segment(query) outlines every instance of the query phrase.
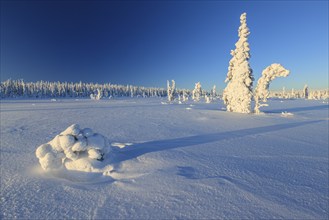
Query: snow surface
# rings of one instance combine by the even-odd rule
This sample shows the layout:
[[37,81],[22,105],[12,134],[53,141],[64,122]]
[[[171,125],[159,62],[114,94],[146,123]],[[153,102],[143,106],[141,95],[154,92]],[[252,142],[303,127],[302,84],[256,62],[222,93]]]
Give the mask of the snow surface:
[[[232,113],[223,110],[223,103],[217,100],[210,104],[189,102],[185,104],[160,104],[167,99],[143,99],[101,100],[96,102],[90,99],[70,100],[1,100],[1,178],[0,219],[20,218],[29,219],[110,219],[162,219],[167,218],[218,219],[274,218],[303,219],[328,219],[328,177],[328,103],[308,100],[268,100],[269,107],[264,107],[262,115]],[[98,162],[100,169],[110,165],[113,169],[105,175],[101,173],[63,170],[44,172],[35,154],[37,147],[51,140],[71,124],[79,124],[81,128],[90,128],[108,138],[113,149],[113,157]],[[291,117],[282,117],[282,112],[292,113]]]

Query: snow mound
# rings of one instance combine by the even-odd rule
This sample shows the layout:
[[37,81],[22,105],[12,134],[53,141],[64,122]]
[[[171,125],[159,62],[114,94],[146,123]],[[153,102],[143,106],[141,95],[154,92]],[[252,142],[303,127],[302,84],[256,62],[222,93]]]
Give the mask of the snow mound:
[[102,162],[106,156],[110,151],[110,147],[108,139],[102,135],[94,132],[89,128],[80,129],[79,124],[73,124],[58,135],[55,136],[54,139],[47,143],[39,146],[36,151],[36,155],[42,168],[47,171],[51,170],[55,170],[63,168],[70,170],[89,172],[104,172],[104,165]]
[[283,117],[292,117],[294,114],[286,111],[284,112],[282,112],[281,115]]
[[127,147],[125,146],[130,146],[134,144],[132,143],[120,143],[117,142],[113,143],[110,145],[121,149]]

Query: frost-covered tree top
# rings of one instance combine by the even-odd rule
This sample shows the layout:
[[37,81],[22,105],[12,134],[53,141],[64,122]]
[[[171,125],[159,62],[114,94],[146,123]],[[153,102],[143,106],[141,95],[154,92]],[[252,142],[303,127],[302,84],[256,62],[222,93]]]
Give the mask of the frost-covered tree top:
[[228,73],[225,82],[228,83],[226,88],[224,89],[223,98],[225,104],[227,108],[227,111],[245,113],[251,113],[252,84],[254,79],[252,74],[252,70],[249,64],[250,54],[250,50],[248,41],[248,37],[250,33],[246,21],[246,13],[243,13],[240,17],[240,26],[238,30],[238,34],[239,38],[235,45],[236,49],[231,51],[232,58],[229,62]]
[[271,81],[278,77],[285,77],[289,75],[290,71],[286,69],[280,64],[275,63],[273,64],[272,64],[263,70],[262,75],[259,79],[257,83],[257,86],[255,90],[255,98],[261,99],[265,102],[269,94],[269,85]]
[[233,73],[236,68],[240,62],[241,61],[250,59],[250,52],[249,43],[247,42],[249,34],[250,34],[249,29],[247,26],[246,19],[246,13],[243,13],[240,17],[240,23],[241,23],[239,28],[238,31],[239,40],[235,43],[236,48],[235,50],[231,50],[231,53],[232,57],[229,63],[228,71],[226,80],[224,81],[226,82],[230,81],[233,77]]

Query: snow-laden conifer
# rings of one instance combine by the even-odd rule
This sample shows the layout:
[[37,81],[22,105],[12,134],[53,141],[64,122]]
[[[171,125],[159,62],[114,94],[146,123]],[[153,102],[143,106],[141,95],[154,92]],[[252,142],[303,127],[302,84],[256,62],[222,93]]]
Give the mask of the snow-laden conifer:
[[308,99],[309,92],[308,91],[308,87],[306,84],[303,89],[303,98]]
[[195,87],[193,91],[192,92],[192,99],[196,102],[200,101],[200,100],[202,93],[201,83],[200,82],[196,82],[198,83],[195,83]]
[[223,99],[227,109],[227,111],[243,113],[250,113],[251,111],[252,88],[253,80],[252,70],[249,64],[250,55],[249,51],[250,51],[248,40],[248,35],[250,34],[249,29],[246,22],[246,13],[243,13],[240,17],[240,22],[241,24],[238,30],[238,34],[239,38],[235,45],[236,49],[231,51],[232,58],[229,63],[227,77],[225,81],[227,85],[223,93]]
[[167,93],[168,101],[170,102],[174,100],[175,96],[174,97],[175,93],[175,82],[176,81],[172,80],[172,84],[170,87],[170,83],[167,79]]
[[257,87],[256,87],[254,95],[255,105],[254,111],[258,114],[260,112],[259,108],[262,106],[266,106],[266,104],[262,104],[259,102],[267,102],[267,99],[269,95],[269,85],[271,81],[278,77],[284,77],[288,76],[290,72],[283,67],[282,65],[274,63],[269,66],[263,70],[262,75],[259,79],[257,83]]
[[211,97],[213,100],[216,99],[217,94],[216,91],[216,85],[214,85],[211,91]]
[[296,89],[292,88],[290,96],[290,98],[296,98],[296,95],[295,90]]
[[188,99],[188,95],[186,91],[187,90],[183,90],[182,101],[184,102],[188,101],[189,97]]

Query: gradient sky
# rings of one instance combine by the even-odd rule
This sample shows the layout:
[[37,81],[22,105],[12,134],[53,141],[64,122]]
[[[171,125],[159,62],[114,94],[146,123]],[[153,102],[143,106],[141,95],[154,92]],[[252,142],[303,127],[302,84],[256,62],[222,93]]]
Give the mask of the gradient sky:
[[1,81],[8,79],[23,79],[27,81],[45,80],[49,81],[90,82],[165,87],[167,79],[175,79],[178,88],[193,88],[195,82],[200,81],[204,88],[208,89],[215,84],[222,90],[225,86],[224,82],[227,72],[228,63],[231,58],[230,51],[235,48],[235,44],[238,39],[237,32],[240,23],[239,18],[241,13],[247,12],[247,23],[250,30],[249,40],[251,51],[250,64],[253,70],[256,82],[264,68],[273,63],[279,63],[291,71],[291,75],[283,79],[276,79],[271,85],[271,89],[291,88],[300,89],[306,84],[311,88],[328,88],[328,1],[165,1],[138,1],[113,2],[105,1],[1,1]]

